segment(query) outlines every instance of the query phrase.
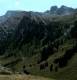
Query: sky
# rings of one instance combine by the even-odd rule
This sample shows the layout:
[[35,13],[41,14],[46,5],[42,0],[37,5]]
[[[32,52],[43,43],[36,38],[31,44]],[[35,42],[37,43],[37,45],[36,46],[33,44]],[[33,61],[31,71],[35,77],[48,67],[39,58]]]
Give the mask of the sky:
[[43,12],[50,9],[51,6],[57,5],[59,8],[62,4],[63,5],[70,7],[77,8],[77,0],[0,0],[0,16],[5,14],[8,10],[19,10],[30,11],[34,11]]

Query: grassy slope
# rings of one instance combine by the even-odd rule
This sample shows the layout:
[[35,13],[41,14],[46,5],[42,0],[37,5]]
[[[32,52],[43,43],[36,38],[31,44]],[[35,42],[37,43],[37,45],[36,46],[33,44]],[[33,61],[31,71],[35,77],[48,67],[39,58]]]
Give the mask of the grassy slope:
[[[59,68],[58,72],[55,72],[54,68],[52,72],[50,72],[50,65],[53,63],[54,59],[55,59],[63,55],[67,49],[70,49],[73,45],[71,40],[68,41],[64,43],[64,44],[60,46],[59,51],[54,54],[47,59],[48,65],[48,67],[42,70],[40,70],[40,64],[37,64],[37,62],[40,57],[39,55],[40,51],[37,50],[35,51],[39,53],[31,57],[24,57],[23,61],[21,58],[21,61],[16,62],[13,66],[13,63],[11,66],[11,64],[7,67],[11,67],[17,71],[20,71],[21,73],[23,65],[26,65],[27,72],[28,70],[32,75],[36,75],[48,77],[57,79],[61,80],[65,79],[63,80],[76,80],[77,78],[76,74],[77,72],[77,65],[76,64],[77,60],[76,57],[77,59],[77,54],[74,55],[71,59],[71,61],[70,59],[67,66],[63,68]],[[0,62],[0,63],[7,64],[8,62],[12,62],[16,59],[12,56],[10,57],[8,57],[5,61],[5,58],[2,58]],[[61,48],[65,48],[64,49],[62,52]],[[31,65],[33,66],[30,66]]]
[[[30,62],[28,62],[27,70],[31,72],[31,74],[38,75],[42,76],[41,75],[43,76],[55,78],[61,80],[59,79],[63,80],[61,79],[68,80],[76,80],[77,79],[76,72],[77,74],[77,69],[76,65],[77,59],[76,60],[77,54],[74,55],[71,59],[70,61],[69,59],[68,65],[65,67],[61,69],[60,67],[57,73],[56,71],[55,73],[54,69],[51,73],[50,70],[50,65],[54,62],[52,61],[58,57],[63,55],[67,49],[70,49],[73,45],[71,41],[67,41],[69,42],[64,43],[64,45],[60,46],[59,51],[60,52],[53,54],[55,55],[50,56],[47,61],[48,61],[49,66],[43,70],[40,70],[39,66],[41,65],[37,64],[36,63],[36,62],[39,56],[35,55],[37,56],[35,56],[31,59],[30,60],[29,58]],[[61,48],[64,47],[64,51],[62,53]],[[30,64],[32,64],[32,67],[29,67]]]

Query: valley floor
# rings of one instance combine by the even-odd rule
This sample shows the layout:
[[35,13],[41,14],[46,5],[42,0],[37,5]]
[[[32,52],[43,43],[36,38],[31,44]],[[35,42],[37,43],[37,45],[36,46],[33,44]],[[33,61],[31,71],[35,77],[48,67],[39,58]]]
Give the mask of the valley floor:
[[42,77],[29,75],[21,75],[15,74],[17,75],[0,75],[0,80],[53,80],[55,79],[51,79]]

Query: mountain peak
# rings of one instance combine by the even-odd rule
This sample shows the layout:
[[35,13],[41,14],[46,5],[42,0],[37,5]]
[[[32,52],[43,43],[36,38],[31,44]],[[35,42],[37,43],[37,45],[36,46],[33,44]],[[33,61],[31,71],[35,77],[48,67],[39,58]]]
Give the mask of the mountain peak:
[[54,11],[58,9],[58,7],[56,6],[52,6],[50,9],[50,11],[53,11],[54,9]]
[[62,5],[59,9],[57,6],[53,6],[50,8],[51,9],[46,12],[52,15],[68,15],[73,13],[73,11],[74,13],[76,9]]

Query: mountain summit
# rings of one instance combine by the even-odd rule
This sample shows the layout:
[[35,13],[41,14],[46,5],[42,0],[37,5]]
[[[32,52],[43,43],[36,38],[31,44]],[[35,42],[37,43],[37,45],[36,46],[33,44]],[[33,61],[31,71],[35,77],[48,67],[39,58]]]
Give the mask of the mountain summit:
[[45,12],[48,13],[52,15],[68,15],[73,13],[77,10],[76,9],[62,5],[59,9],[57,6],[53,6],[50,8],[51,9]]

